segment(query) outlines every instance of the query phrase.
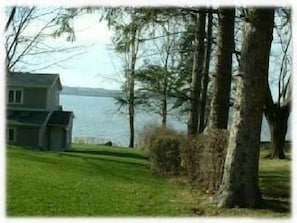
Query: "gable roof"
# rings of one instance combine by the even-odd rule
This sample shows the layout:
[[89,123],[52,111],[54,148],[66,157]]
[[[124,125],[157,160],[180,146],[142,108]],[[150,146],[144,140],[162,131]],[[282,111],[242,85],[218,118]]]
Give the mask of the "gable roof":
[[68,125],[70,121],[73,116],[73,112],[67,111],[53,111],[49,119],[47,124],[50,125],[67,126],[69,126]]
[[48,116],[50,112],[48,111],[32,111],[14,110],[7,110],[7,114],[8,123],[21,124],[28,124],[39,125],[43,125],[47,119]]
[[7,86],[14,87],[30,87],[47,88],[51,87],[58,82],[58,86],[61,91],[62,87],[59,76],[58,74],[37,73],[30,73],[14,72],[10,72],[7,76]]

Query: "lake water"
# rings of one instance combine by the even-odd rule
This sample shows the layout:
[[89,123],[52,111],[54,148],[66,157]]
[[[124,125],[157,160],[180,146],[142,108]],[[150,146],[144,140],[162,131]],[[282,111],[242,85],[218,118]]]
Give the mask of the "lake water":
[[[66,95],[60,95],[60,103],[63,107],[64,110],[69,110],[73,111],[75,116],[73,126],[73,142],[86,142],[95,144],[104,143],[108,141],[112,141],[115,144],[123,146],[127,146],[129,141],[129,132],[128,115],[118,111],[118,107],[114,98],[108,97],[94,97],[88,96]],[[143,111],[136,110],[135,119],[135,139],[137,144],[140,137],[140,133],[144,126],[153,123],[161,123],[161,119],[158,115],[151,113],[147,113]],[[186,121],[186,117],[182,117],[168,116],[168,125],[173,128],[179,131],[185,132],[187,128]],[[261,140],[266,141],[270,139],[268,126],[266,120],[264,120],[262,125]],[[289,127],[287,136],[291,135]]]
[[[111,140],[113,143],[118,145],[127,146],[129,142],[129,128],[128,115],[123,113],[123,111],[119,112],[115,99],[108,97],[76,96],[78,95],[60,95],[60,103],[63,107],[64,110],[72,110],[75,116],[73,126],[73,141],[77,142],[81,140],[86,140],[90,143],[104,143]],[[136,110],[135,119],[135,136],[136,144],[139,139],[139,135],[144,126],[151,123],[161,123],[161,118],[155,114],[149,114],[145,112]],[[180,131],[186,131],[186,124],[173,117],[168,117],[168,125]]]

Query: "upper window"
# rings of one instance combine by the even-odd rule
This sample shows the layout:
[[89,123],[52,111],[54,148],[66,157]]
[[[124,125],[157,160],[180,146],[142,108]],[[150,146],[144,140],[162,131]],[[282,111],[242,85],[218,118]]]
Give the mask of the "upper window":
[[8,103],[11,104],[20,104],[22,103],[23,93],[22,95],[22,90],[18,89],[11,89],[10,91],[9,89],[8,96]]

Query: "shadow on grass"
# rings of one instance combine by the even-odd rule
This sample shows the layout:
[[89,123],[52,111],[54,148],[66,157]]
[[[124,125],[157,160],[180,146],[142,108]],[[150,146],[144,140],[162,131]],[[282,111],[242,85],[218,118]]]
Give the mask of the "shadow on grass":
[[272,210],[276,212],[286,213],[290,213],[291,209],[290,195],[291,187],[290,180],[291,176],[290,175],[290,171],[278,171],[272,170],[274,171],[265,171],[261,173],[260,174],[260,181],[261,179],[260,187],[263,194],[262,207],[262,209],[268,209]]
[[[31,161],[45,164],[56,165],[62,161],[56,157],[69,157],[88,160],[99,160],[116,163],[121,164],[125,164],[137,166],[147,166],[146,162],[146,158],[136,154],[124,153],[123,154],[118,152],[113,153],[106,151],[82,151],[76,150],[64,152],[54,152],[50,151],[50,152],[39,151],[36,153],[26,153],[22,149],[21,152],[13,153],[12,156],[21,159],[26,159]],[[133,161],[121,159],[122,158],[133,158],[135,159],[134,163]],[[103,155],[101,156],[98,155]]]
[[260,186],[262,191],[265,196],[276,198],[280,197],[282,199],[289,199],[290,197],[291,186],[290,181],[290,176],[288,173],[284,172],[265,172],[267,173],[262,173],[260,176],[260,181],[261,179]]
[[[31,160],[29,161],[37,162],[45,164],[56,165],[58,162],[58,160],[53,157],[49,156],[48,157],[48,153],[44,153],[39,151],[37,152],[31,153],[19,152],[11,154],[10,156],[15,158],[22,159]],[[52,154],[54,154],[53,151]],[[8,161],[9,163],[9,160]]]
[[[80,153],[82,152],[73,151],[70,151],[62,153],[61,152],[60,156],[66,156],[83,159],[99,160],[111,162],[122,164],[126,164],[138,166],[146,166],[146,164],[144,163],[139,163],[131,161],[118,159],[111,159],[103,157],[95,156],[94,155],[94,154],[82,151],[84,152]],[[81,156],[81,154],[88,155],[86,156]],[[112,157],[111,155],[110,157]],[[116,155],[115,157],[117,157]]]
[[127,153],[123,152],[109,151],[95,151],[89,150],[91,151],[77,150],[71,150],[66,152],[67,154],[68,152],[82,154],[97,155],[112,156],[116,157],[125,158],[131,158],[138,159],[147,160],[147,157],[143,156],[139,154]]
[[267,209],[275,211],[273,212],[286,213],[290,213],[291,209],[290,200],[288,199],[277,198],[267,197],[263,197],[262,204],[260,208],[261,209]]
[[[88,165],[92,166],[92,170],[101,175],[120,179],[122,181],[124,180],[129,183],[134,182],[138,182],[148,184],[152,183],[155,180],[159,180],[161,177],[156,176],[152,178],[150,174],[149,167],[148,163],[141,161],[135,162],[127,160],[122,159],[117,157],[115,158],[111,156],[95,156],[90,154],[83,156],[79,153],[66,152],[59,155],[73,158],[82,159],[86,161]],[[106,162],[106,163],[99,162],[101,161]]]

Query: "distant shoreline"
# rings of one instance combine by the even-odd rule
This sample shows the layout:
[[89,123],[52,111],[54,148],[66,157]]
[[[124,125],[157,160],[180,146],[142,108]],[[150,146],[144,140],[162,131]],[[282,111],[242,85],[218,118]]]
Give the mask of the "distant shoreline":
[[85,96],[104,97],[119,97],[123,96],[123,92],[120,90],[110,90],[102,88],[94,88],[78,87],[74,87],[64,86],[62,91],[61,92],[62,95],[72,95]]

